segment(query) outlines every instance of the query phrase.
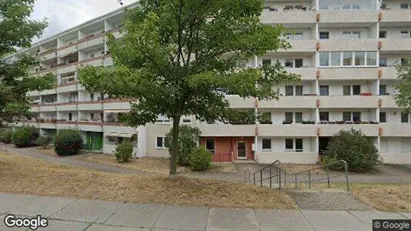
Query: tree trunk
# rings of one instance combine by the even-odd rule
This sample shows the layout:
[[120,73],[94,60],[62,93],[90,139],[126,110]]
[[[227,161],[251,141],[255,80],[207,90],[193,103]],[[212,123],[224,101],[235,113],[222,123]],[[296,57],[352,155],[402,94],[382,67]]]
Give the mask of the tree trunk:
[[179,124],[181,116],[179,115],[173,117],[172,137],[172,141],[171,145],[172,149],[170,161],[170,169],[169,176],[170,178],[174,178],[176,176],[177,164],[177,157],[179,150],[178,144],[179,128]]

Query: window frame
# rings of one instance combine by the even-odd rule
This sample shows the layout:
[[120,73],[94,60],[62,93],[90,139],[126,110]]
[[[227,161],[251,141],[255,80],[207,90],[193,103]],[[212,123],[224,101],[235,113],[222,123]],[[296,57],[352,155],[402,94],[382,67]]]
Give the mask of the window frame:
[[295,89],[294,93],[295,91],[295,96],[303,96],[304,92],[303,94],[304,90],[303,92],[303,86],[301,85],[297,85],[296,87],[295,85]]
[[[286,151],[290,150],[294,150],[294,139],[288,138],[286,138],[285,141],[285,149]],[[289,143],[290,140],[291,142],[291,148],[289,148],[290,141]]]
[[[262,141],[262,150],[265,151],[271,151],[272,149],[272,140],[269,138],[263,138]],[[264,146],[268,144],[269,144],[269,147],[268,148]],[[265,143],[265,142],[269,141],[269,143]]]
[[[382,123],[387,123],[387,119],[386,112],[380,112],[379,115],[379,122]],[[383,120],[381,119],[384,118]]]
[[[294,96],[294,86],[288,85],[289,86],[285,86],[285,96]],[[290,90],[291,88],[291,93],[289,92]]]
[[[324,39],[325,40],[330,38],[330,32],[328,31],[320,31],[319,34],[319,39],[322,40]],[[326,35],[326,39],[324,36],[322,39],[322,35]]]
[[[216,145],[215,138],[206,138],[205,141],[205,148],[206,150],[214,155],[217,153],[215,153]],[[208,145],[208,141],[211,140],[213,141],[213,149],[209,149]]]
[[[302,138],[296,138],[295,141],[295,145],[294,143],[295,148],[295,152],[303,152],[303,147],[304,149],[303,143],[304,143]],[[301,141],[301,148],[298,148],[299,141]]]
[[[162,136],[157,136],[156,139],[156,143],[155,141],[156,145],[155,148],[158,149],[167,149],[166,146],[166,137]],[[161,139],[161,142],[162,146],[159,146],[159,139]]]
[[361,85],[353,85],[352,88],[352,95],[361,95]]
[[[294,112],[294,120],[296,124],[302,124],[303,120],[303,113],[301,112]],[[297,113],[298,115],[298,121],[297,118]]]
[[409,113],[406,113],[402,112],[401,115],[401,123],[409,123]]
[[[319,89],[320,96],[329,96],[329,85],[321,85],[320,84]],[[322,94],[321,91],[322,93],[321,89],[323,88],[327,89],[327,94]]]
[[[319,120],[322,121],[329,121],[329,112],[319,112]],[[323,120],[322,117],[325,117]]]
[[[351,96],[351,86],[349,85],[343,85],[343,96]],[[348,93],[346,92],[348,89]]]
[[[380,84],[379,87],[379,93],[380,97],[381,95],[385,95],[387,92],[387,85],[385,84]],[[382,91],[383,88],[384,91]]]

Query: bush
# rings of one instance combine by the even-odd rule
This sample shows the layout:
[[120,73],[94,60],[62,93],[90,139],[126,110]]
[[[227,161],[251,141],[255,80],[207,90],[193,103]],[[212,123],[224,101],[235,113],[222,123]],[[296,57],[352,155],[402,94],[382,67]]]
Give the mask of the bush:
[[[179,152],[177,156],[177,163],[180,165],[185,166],[189,165],[190,157],[190,156],[193,151],[197,146],[197,144],[200,138],[201,132],[198,128],[184,125],[179,127],[179,133],[178,142],[179,148]],[[167,137],[166,142],[166,146],[169,150],[171,156],[172,150],[171,146],[172,138],[172,128],[169,133],[165,136]]]
[[57,155],[61,156],[65,156],[78,154],[80,149],[81,149],[83,141],[80,132],[77,130],[73,130],[69,129],[67,130],[58,130],[58,131],[55,137],[55,151]]
[[12,143],[17,147],[29,147],[34,146],[36,145],[36,141],[40,135],[39,134],[39,130],[36,128],[32,126],[24,126],[16,129],[12,134]]
[[[346,160],[349,170],[354,171],[365,171],[371,169],[373,165],[378,164],[378,151],[369,137],[365,136],[360,130],[351,129],[350,131],[345,131],[343,130],[335,134],[328,145],[327,161],[338,160]],[[331,169],[340,169],[342,165],[336,166],[330,166]]]
[[212,158],[212,156],[210,152],[203,148],[198,147],[194,149],[191,155],[189,163],[190,164],[190,168],[194,171],[204,171],[208,169],[210,165]]
[[10,129],[7,128],[0,130],[0,142],[4,142],[6,144],[10,144],[12,140],[12,135],[13,131]]
[[114,154],[118,162],[128,162],[131,157],[132,159],[133,148],[132,144],[129,142],[123,142],[117,145],[117,146]]
[[52,141],[52,138],[48,136],[41,136],[37,139],[36,143],[41,146],[45,149],[49,146]]

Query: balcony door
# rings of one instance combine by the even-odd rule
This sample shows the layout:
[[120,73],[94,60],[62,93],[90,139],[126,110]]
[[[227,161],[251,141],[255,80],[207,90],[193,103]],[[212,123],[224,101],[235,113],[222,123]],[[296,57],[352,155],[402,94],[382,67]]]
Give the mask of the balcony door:
[[240,159],[246,159],[247,157],[246,142],[243,140],[239,140],[237,143],[237,158]]

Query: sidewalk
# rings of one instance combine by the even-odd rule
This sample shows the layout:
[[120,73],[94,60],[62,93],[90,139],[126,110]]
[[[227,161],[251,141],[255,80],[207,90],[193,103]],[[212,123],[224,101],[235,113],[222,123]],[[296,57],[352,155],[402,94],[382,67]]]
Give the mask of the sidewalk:
[[172,206],[152,204],[141,204],[55,197],[43,197],[31,195],[21,195],[0,193],[0,230],[29,230],[27,229],[15,229],[7,228],[4,223],[5,214],[13,214],[19,217],[32,217],[39,215],[49,219],[49,226],[38,230],[80,230],[95,231],[120,230],[124,231],[143,230],[222,230],[250,231],[257,230],[288,230],[292,231],[303,230],[371,230],[372,219],[411,219],[411,213],[391,213],[372,211],[343,211],[309,210],[279,210],[257,209],[237,209],[194,207]]

